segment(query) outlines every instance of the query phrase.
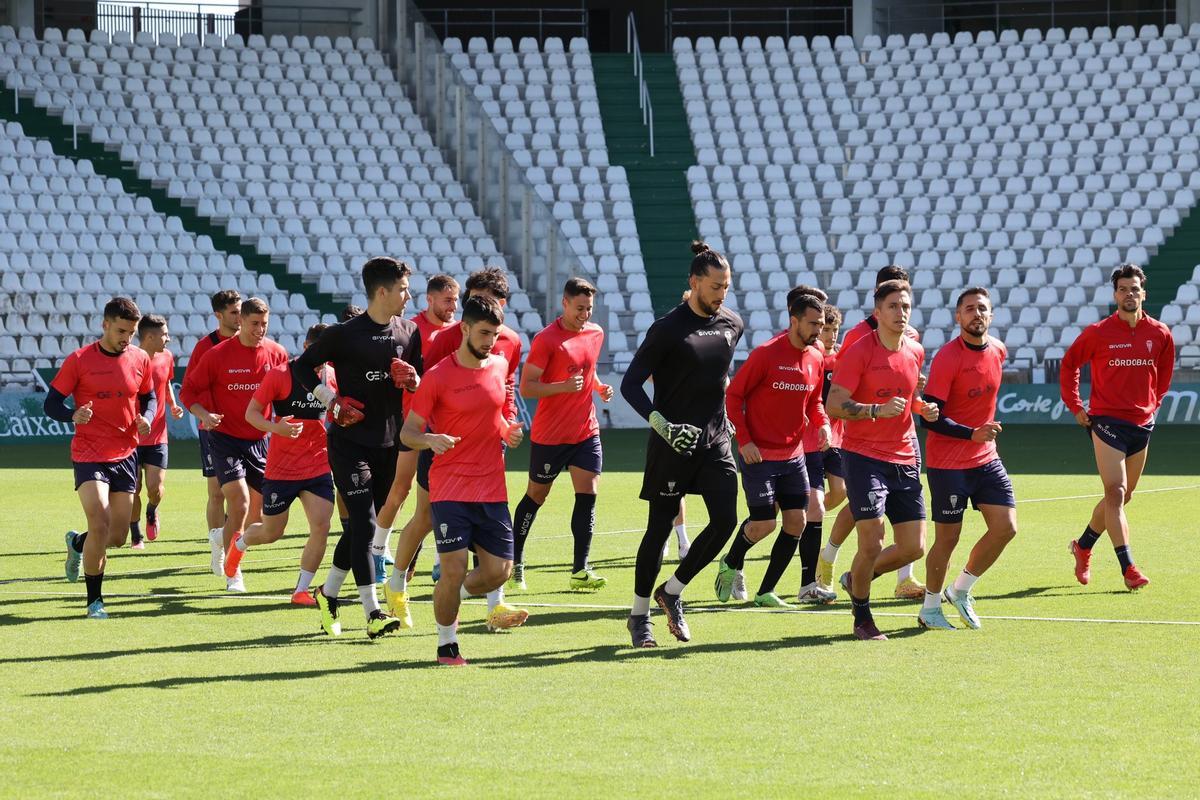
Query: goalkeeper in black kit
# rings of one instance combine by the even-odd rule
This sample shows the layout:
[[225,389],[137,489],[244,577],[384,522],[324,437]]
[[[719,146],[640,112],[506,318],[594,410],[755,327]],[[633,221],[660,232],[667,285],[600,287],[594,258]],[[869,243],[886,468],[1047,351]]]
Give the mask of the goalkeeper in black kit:
[[[636,557],[634,601],[627,625],[635,647],[656,647],[649,616],[651,596],[666,614],[669,631],[681,642],[691,640],[680,596],[688,582],[722,552],[737,523],[737,478],[724,402],[727,375],[744,327],[740,316],[722,305],[731,284],[731,269],[724,256],[696,242],[689,276],[690,298],[652,324],[629,366],[621,386],[622,395],[651,425],[641,497],[649,503],[647,528]],[[661,564],[663,550],[685,494],[700,494],[710,519],[668,581],[653,589]],[[643,385],[652,378],[655,396],[652,402]]]

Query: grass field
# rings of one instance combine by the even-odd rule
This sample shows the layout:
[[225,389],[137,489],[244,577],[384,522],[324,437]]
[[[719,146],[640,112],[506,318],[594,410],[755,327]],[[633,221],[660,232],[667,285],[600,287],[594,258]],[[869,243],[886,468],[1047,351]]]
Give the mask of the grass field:
[[[83,619],[83,585],[64,582],[62,531],[81,524],[62,447],[0,448],[0,762],[0,797],[296,797],[331,796],[424,797],[885,797],[1180,797],[1200,794],[1200,705],[1194,677],[1200,646],[1200,588],[1192,572],[1200,499],[1196,430],[1163,428],[1157,435],[1141,494],[1130,509],[1135,557],[1154,583],[1137,595],[1125,592],[1107,539],[1097,545],[1091,586],[1077,586],[1064,545],[1082,529],[1099,487],[1082,434],[1044,428],[1006,433],[1002,443],[1020,501],[1018,540],[976,587],[984,630],[919,634],[915,605],[882,599],[875,608],[889,643],[854,642],[845,598],[825,610],[769,613],[714,602],[711,566],[688,587],[692,644],[675,643],[656,613],[658,650],[632,651],[624,626],[645,506],[638,498],[641,435],[610,436],[592,559],[610,587],[589,596],[566,592],[571,492],[560,485],[541,514],[527,549],[530,623],[507,634],[486,634],[481,604],[464,606],[460,638],[468,669],[437,669],[427,558],[415,583],[415,630],[369,643],[357,606],[344,609],[346,633],[335,641],[320,635],[315,611],[286,605],[304,535],[298,525],[279,544],[251,551],[243,564],[250,595],[229,597],[209,570],[202,514],[203,486],[188,442],[173,447],[162,538],[143,552],[114,551],[106,578],[110,622]],[[524,446],[514,456],[508,484],[514,501],[523,489]],[[760,578],[770,545],[758,545],[747,562],[748,583]],[[957,571],[981,526],[973,516],[951,569]],[[795,562],[780,587],[794,594],[800,575]],[[693,533],[704,524],[698,501],[689,511]],[[891,578],[884,578],[875,594],[890,595]],[[838,565],[849,565],[853,544],[843,549]]]

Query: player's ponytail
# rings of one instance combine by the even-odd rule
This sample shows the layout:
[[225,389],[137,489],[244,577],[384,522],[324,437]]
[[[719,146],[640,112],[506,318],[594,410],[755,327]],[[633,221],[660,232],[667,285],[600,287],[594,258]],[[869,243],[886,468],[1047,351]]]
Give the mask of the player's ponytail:
[[691,249],[694,255],[690,268],[690,276],[703,277],[711,267],[723,271],[730,270],[729,263],[723,255],[714,250],[706,243],[697,239],[691,243]]

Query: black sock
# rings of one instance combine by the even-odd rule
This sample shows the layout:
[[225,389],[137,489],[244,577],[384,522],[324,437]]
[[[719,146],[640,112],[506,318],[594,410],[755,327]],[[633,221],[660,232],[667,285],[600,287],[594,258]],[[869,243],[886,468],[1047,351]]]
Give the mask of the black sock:
[[770,559],[758,591],[759,595],[773,592],[791,562],[796,549],[796,537],[785,531],[781,531],[774,542],[770,555]]
[[157,504],[147,504],[146,509],[146,517],[148,524],[156,522],[157,514]]
[[852,596],[852,608],[855,625],[862,625],[873,621],[873,617],[871,612],[869,595],[867,598],[856,598]]
[[726,564],[735,569],[743,569],[745,556],[749,549],[755,543],[748,539],[746,530],[751,520],[746,519],[739,528],[739,533],[734,539],[727,554],[724,559]]
[[538,504],[525,494],[517,506],[513,515],[514,553],[514,564],[524,564],[523,556],[526,541],[528,537],[533,523],[540,508]]
[[85,580],[87,596],[87,603],[88,605],[97,600],[102,600],[102,591],[103,573],[96,575],[85,575]]
[[586,568],[593,536],[595,515],[596,495],[576,493],[571,520],[571,528],[574,541],[573,566],[573,572],[578,572]]
[[340,520],[342,533],[346,533],[349,529],[351,522],[349,517],[341,517]]
[[439,645],[437,649],[437,657],[452,658],[459,656],[460,652],[458,642],[452,642],[443,645]]
[[129,526],[131,537],[131,542],[134,544],[141,542],[143,538],[140,529],[140,522],[137,520],[132,520]]
[[1078,540],[1079,549],[1088,550],[1092,549],[1102,534],[1095,531],[1089,525],[1081,535]]
[[1122,576],[1128,568],[1133,565],[1132,556],[1129,546],[1120,546],[1115,548],[1115,552],[1119,562]]
[[816,582],[816,575],[817,563],[822,546],[822,522],[808,522],[799,539],[798,548],[802,566],[801,585],[805,586]]
[[84,548],[84,544],[88,535],[86,531],[81,533],[76,533],[72,540],[71,547],[78,553],[82,553]]

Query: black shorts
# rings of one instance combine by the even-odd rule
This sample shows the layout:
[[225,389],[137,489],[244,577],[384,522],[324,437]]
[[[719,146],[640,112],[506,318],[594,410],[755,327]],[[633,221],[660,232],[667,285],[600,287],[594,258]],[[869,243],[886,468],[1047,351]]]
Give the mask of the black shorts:
[[137,484],[137,456],[136,451],[125,458],[114,462],[73,462],[76,491],[84,483],[91,481],[102,482],[108,484],[111,492],[135,494]]
[[510,512],[506,502],[473,502],[439,501],[431,504],[436,549],[439,554],[449,553],[468,548],[474,551],[481,549],[501,559],[511,561],[514,556],[514,542]]
[[216,477],[216,472],[211,451],[211,447],[210,432],[201,428],[198,432],[198,438],[201,457],[201,463],[202,475],[206,478]]
[[428,492],[429,490],[429,476],[434,456],[433,452],[430,448],[419,451],[417,464],[416,479],[418,486]]
[[168,466],[168,446],[165,442],[161,444],[138,446],[136,450],[139,465],[156,467],[165,470]]
[[805,465],[811,489],[824,491],[827,476],[844,477],[843,459],[841,449],[830,447],[828,450],[805,454]]
[[550,445],[531,442],[531,450],[529,470],[529,479],[535,483],[546,484],[552,483],[564,468],[575,467],[597,474],[601,474],[603,457],[600,436],[596,434],[578,443]]
[[674,451],[662,437],[651,431],[647,447],[646,464],[640,498],[648,501],[669,498],[679,498],[687,494],[730,493],[737,496],[737,473],[729,438],[724,436],[688,457]]
[[775,503],[783,511],[806,508],[808,501],[809,482],[804,458],[799,457],[783,460],[765,460],[756,464],[748,464],[738,455],[738,464],[741,474],[743,490],[750,513],[751,519],[758,521],[776,519]]
[[332,503],[334,499],[334,489],[332,475],[327,473],[323,475],[301,480],[284,480],[264,479],[262,493],[263,500],[262,511],[263,516],[273,516],[286,512],[297,497],[304,491],[322,498]]
[[348,509],[359,507],[365,501],[369,501],[377,512],[385,502],[395,477],[397,450],[396,446],[380,447],[365,446],[348,440],[335,434],[328,437],[328,451],[333,480]]
[[266,438],[255,440],[247,440],[221,433],[213,430],[210,434],[210,449],[217,478],[220,486],[243,479],[251,489],[261,493],[265,470],[268,444]]
[[[831,475],[838,478],[844,479],[844,467],[842,450],[838,447],[831,447],[822,453],[823,459],[823,470],[826,475]],[[918,447],[918,461],[920,459]]]
[[1103,443],[1124,453],[1126,457],[1135,455],[1148,447],[1154,424],[1140,426],[1119,418],[1104,416],[1091,416],[1091,423],[1088,428],[1089,438],[1093,435]]
[[919,470],[916,466],[892,463],[850,452],[844,452],[845,476],[849,506],[856,521],[877,519],[885,516],[893,525],[920,520],[925,520],[926,516]]
[[1015,507],[1015,498],[1011,481],[1001,460],[997,458],[985,464],[971,469],[948,469],[928,468],[927,473],[931,496],[934,523],[958,523],[963,519],[968,498],[976,510],[982,505],[993,505]]

